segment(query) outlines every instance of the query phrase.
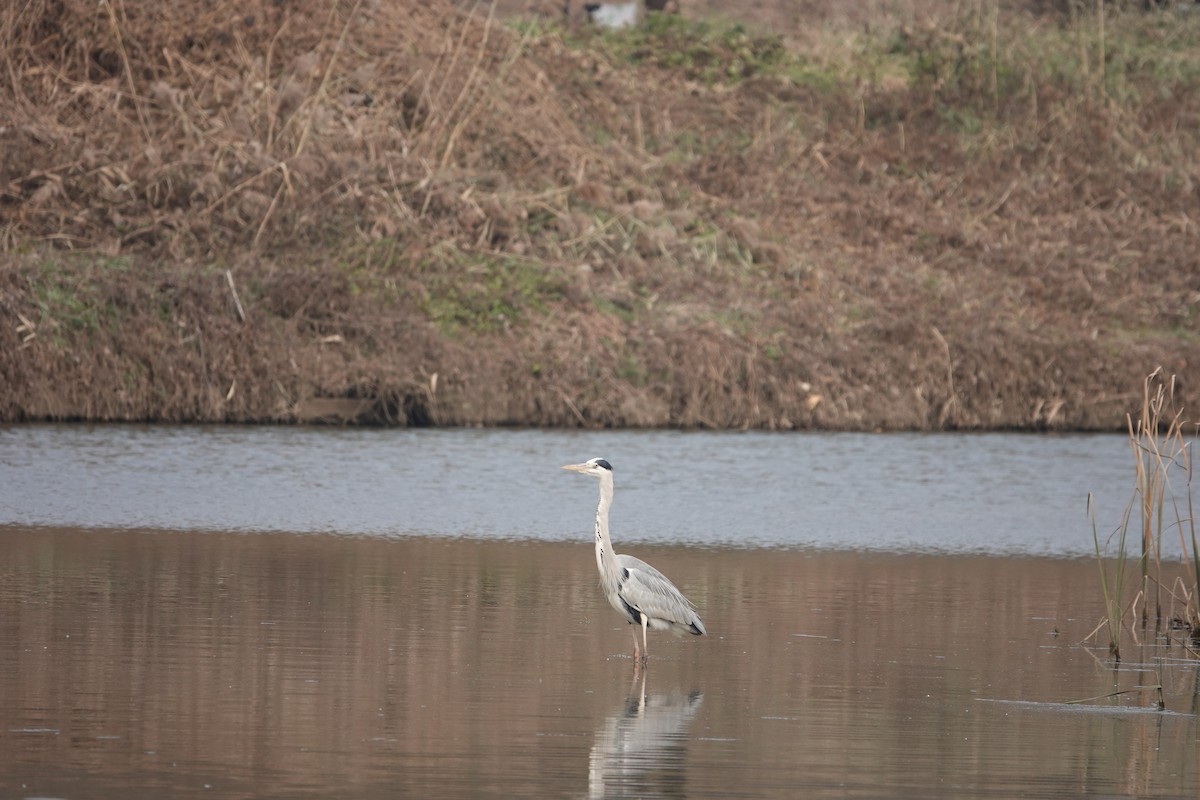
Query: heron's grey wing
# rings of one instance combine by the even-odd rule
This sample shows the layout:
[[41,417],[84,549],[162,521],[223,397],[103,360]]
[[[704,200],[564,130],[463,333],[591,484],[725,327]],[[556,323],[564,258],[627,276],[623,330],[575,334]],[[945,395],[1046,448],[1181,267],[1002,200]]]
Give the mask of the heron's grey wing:
[[617,556],[617,563],[621,570],[618,586],[618,594],[626,603],[661,624],[651,627],[671,627],[676,626],[691,633],[702,634],[706,632],[703,623],[690,602],[670,580],[655,568],[635,557],[622,554]]

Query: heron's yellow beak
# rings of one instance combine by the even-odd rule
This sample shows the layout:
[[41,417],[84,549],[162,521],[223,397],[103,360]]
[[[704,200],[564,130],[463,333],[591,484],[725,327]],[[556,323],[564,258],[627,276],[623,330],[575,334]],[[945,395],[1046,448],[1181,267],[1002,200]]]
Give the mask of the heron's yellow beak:
[[588,466],[585,462],[584,464],[578,464],[564,465],[562,468],[566,470],[581,472],[585,471]]

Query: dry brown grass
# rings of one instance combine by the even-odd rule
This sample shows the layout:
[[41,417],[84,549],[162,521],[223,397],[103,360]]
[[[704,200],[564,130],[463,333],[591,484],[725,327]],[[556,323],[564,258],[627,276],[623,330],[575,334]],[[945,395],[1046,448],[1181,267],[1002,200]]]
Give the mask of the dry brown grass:
[[522,28],[437,0],[422,3],[214,2],[163,7],[140,0],[37,0],[0,9],[0,179],[0,310],[11,333],[0,353],[0,418],[300,419],[341,400],[361,419],[456,424],[644,425],[871,428],[1118,428],[1147,363],[1164,363],[1188,394],[1199,335],[1195,164],[1200,96],[1195,76],[1170,59],[1189,29],[1131,17],[1046,19],[994,3],[949,3],[865,33],[853,22],[788,50],[762,33],[661,26],[620,38],[538,24]]
[[[219,257],[233,249],[257,250],[341,236],[348,216],[369,235],[398,235],[433,217],[482,234],[484,210],[464,189],[477,184],[508,187],[532,168],[551,186],[574,177],[580,135],[551,95],[536,90],[547,78],[523,52],[525,44],[490,18],[479,20],[443,3],[417,3],[400,8],[372,3],[290,4],[227,1],[162,9],[140,2],[33,2],[8,8],[3,26],[8,101],[4,117],[20,121],[6,132],[9,172],[2,176],[9,202],[22,202],[21,217],[5,219],[9,245],[45,235],[72,249],[95,248],[109,252],[148,251],[174,258]],[[22,173],[33,162],[44,168]]]

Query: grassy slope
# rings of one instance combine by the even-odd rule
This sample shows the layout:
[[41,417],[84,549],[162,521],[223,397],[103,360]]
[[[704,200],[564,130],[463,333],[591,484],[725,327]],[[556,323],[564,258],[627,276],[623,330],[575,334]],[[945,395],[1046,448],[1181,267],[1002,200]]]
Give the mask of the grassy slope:
[[1179,374],[1186,403],[1200,338],[1196,166],[1200,109],[1199,20],[1165,14],[1054,20],[986,6],[956,7],[936,25],[908,25],[872,34],[815,36],[803,48],[745,29],[659,17],[638,31],[614,34],[465,15],[445,3],[335,11],[320,3],[215,3],[209,11],[170,10],[131,0],[118,13],[86,3],[35,3],[2,19],[10,91],[0,143],[11,155],[0,172],[0,312],[6,320],[0,357],[0,419],[295,420],[330,414],[402,423],[877,428],[1117,428],[1155,364]]

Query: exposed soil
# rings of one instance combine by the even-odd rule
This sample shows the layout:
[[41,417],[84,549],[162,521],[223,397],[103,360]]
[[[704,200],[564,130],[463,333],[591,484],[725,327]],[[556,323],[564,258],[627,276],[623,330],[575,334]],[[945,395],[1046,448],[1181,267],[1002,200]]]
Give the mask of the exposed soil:
[[746,30],[694,24],[717,6],[684,3],[682,22],[656,18],[640,32],[606,36],[523,5],[471,12],[445,1],[344,3],[211,0],[185,4],[35,0],[0,10],[0,420],[345,421],[419,425],[647,426],[866,429],[1119,429],[1140,400],[1143,377],[1159,365],[1178,377],[1176,398],[1190,407],[1200,358],[1200,74],[1170,54],[1196,45],[1200,25],[1189,17],[1111,10],[1105,20],[1013,3],[883,3],[832,14],[824,4],[760,0],[745,6]]

